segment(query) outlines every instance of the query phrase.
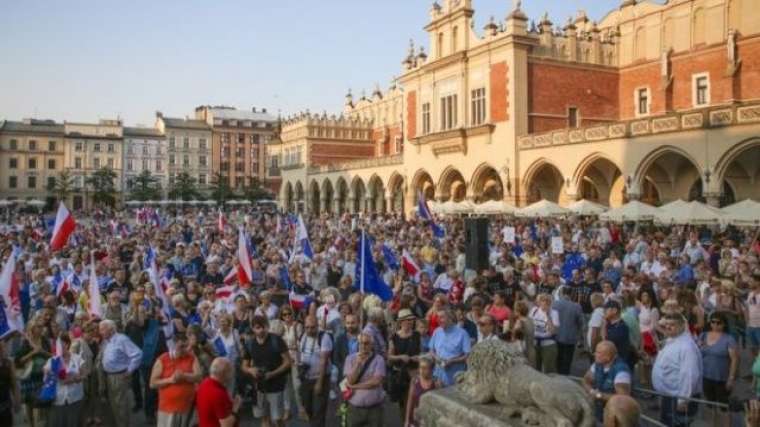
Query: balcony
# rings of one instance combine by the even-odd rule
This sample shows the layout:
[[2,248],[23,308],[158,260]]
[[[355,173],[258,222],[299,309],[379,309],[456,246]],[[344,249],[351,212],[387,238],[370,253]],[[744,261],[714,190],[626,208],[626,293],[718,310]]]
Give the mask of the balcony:
[[624,138],[633,138],[682,131],[698,129],[706,129],[747,124],[760,123],[760,102],[731,105],[720,105],[680,112],[676,112],[600,125],[571,129],[564,129],[529,135],[518,138],[518,149],[523,150],[537,149],[546,147],[593,142]]
[[396,165],[401,165],[403,162],[403,154],[398,154],[396,155],[356,160],[346,162],[324,165],[310,166],[308,173],[311,174],[326,173],[331,172],[351,170],[378,167]]

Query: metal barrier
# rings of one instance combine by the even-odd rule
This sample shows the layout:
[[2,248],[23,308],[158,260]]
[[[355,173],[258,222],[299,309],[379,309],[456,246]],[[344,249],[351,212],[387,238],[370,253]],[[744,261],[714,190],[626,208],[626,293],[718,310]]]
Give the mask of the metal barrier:
[[[667,427],[667,425],[660,420],[658,414],[656,419],[644,413],[649,409],[647,400],[643,400],[636,394],[647,394],[656,396],[659,398],[672,398],[686,401],[689,408],[687,411],[689,420],[694,420],[697,414],[699,414],[701,409],[707,409],[715,411],[729,411],[729,405],[723,403],[715,402],[693,397],[674,397],[654,390],[637,387],[631,387],[632,397],[641,405],[641,413],[640,420],[642,426],[648,426]],[[582,382],[584,378],[575,376],[565,376],[568,378],[578,382]],[[675,418],[684,414],[680,413],[675,413],[675,406],[672,414],[671,412],[671,417]],[[708,418],[703,419],[708,423],[712,420]],[[707,415],[707,412],[702,411],[703,415]],[[660,406],[663,401],[660,400]]]

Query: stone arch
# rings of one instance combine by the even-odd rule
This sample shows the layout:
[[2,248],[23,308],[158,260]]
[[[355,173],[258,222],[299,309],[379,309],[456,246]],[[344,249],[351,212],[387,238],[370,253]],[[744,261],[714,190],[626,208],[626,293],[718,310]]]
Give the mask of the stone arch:
[[312,180],[309,187],[309,191],[308,202],[309,200],[308,212],[314,214],[318,214],[321,212],[320,205],[321,197],[321,193],[320,186],[317,180]]
[[294,191],[293,186],[289,180],[282,187],[282,194],[281,198],[283,207],[286,212],[290,212],[294,211],[294,202],[295,200],[294,195]]
[[637,168],[635,181],[640,190],[647,180],[656,190],[658,199],[648,199],[642,196],[642,201],[656,205],[663,204],[678,199],[689,200],[695,180],[699,179],[701,184],[701,175],[699,162],[683,150],[673,146],[664,146],[646,155]]
[[[720,191],[721,205],[730,203],[727,196],[731,195],[725,190],[732,191],[737,201],[749,198],[760,200],[760,137],[754,137],[734,145],[721,156],[717,161],[712,175],[716,185],[716,191]],[[726,189],[726,184],[730,184],[730,188]]]
[[397,212],[403,212],[404,196],[405,191],[404,188],[404,179],[402,175],[394,171],[388,181],[387,188],[389,195],[389,200],[388,211]]
[[565,198],[563,189],[565,181],[559,168],[553,163],[543,158],[535,161],[527,170],[523,180],[525,191],[525,198],[528,204],[536,202],[545,199],[553,202],[558,203]]
[[344,177],[340,176],[336,181],[335,186],[335,190],[336,194],[335,199],[336,204],[335,209],[336,212],[342,214],[348,208],[347,203],[351,193],[349,186]]
[[471,186],[473,199],[478,203],[480,203],[491,200],[495,200],[500,201],[504,199],[504,187],[500,176],[496,168],[487,163],[484,163],[476,168],[471,180]]
[[602,153],[597,152],[590,155],[580,162],[575,171],[572,178],[574,184],[579,198],[588,200],[612,207],[618,207],[624,203],[625,182],[620,167],[607,156]]
[[448,166],[442,173],[439,179],[438,184],[439,197],[442,199],[458,202],[465,200],[467,193],[467,185],[463,175],[459,170],[452,166]]
[[366,210],[366,197],[367,191],[364,182],[361,177],[355,176],[353,180],[351,185],[351,189],[353,200],[353,208],[352,206],[354,212],[360,212]]
[[435,196],[436,187],[431,175],[425,169],[420,169],[415,174],[412,180],[412,190],[414,193],[414,202],[416,203],[419,197],[419,193],[423,193],[426,200],[434,200]]
[[334,188],[332,182],[327,178],[325,178],[322,183],[321,190],[321,196],[324,201],[323,206],[323,210],[329,213],[334,213],[334,209],[333,202],[335,195]]
[[385,188],[382,179],[377,174],[373,174],[368,181],[368,210],[371,212],[379,212],[377,213],[385,212]]
[[305,210],[305,193],[303,185],[299,179],[295,185],[295,207],[294,211],[301,213]]

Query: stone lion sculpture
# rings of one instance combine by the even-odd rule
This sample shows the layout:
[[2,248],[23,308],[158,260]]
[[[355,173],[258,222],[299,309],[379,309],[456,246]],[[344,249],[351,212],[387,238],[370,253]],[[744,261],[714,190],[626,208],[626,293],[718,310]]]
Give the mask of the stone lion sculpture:
[[581,386],[563,377],[545,375],[530,367],[519,349],[515,346],[500,340],[487,340],[474,346],[468,358],[468,370],[459,374],[456,379],[458,390],[475,404],[486,404],[495,401],[502,405],[506,416],[510,418],[520,416],[523,424],[562,427],[593,427],[595,423],[593,404],[589,396]]

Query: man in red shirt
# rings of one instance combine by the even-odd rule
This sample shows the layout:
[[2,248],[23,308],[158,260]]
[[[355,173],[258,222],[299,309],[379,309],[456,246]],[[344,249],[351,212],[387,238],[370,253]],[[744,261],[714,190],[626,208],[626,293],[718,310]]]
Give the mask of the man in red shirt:
[[231,381],[234,372],[231,362],[225,358],[220,357],[214,359],[210,367],[210,376],[201,383],[196,394],[196,406],[199,422],[199,427],[234,427],[238,425],[238,411],[242,401],[238,395],[232,400],[225,386]]

